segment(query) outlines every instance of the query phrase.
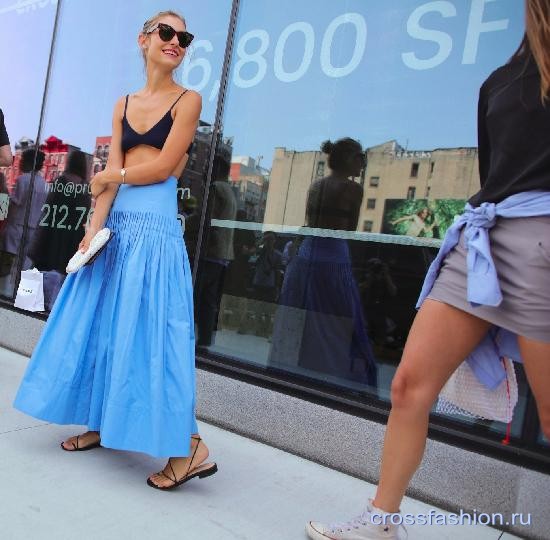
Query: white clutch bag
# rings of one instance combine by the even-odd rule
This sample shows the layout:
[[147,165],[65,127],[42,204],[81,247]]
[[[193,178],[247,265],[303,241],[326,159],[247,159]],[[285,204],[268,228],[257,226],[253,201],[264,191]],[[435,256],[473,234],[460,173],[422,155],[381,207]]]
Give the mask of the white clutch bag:
[[114,235],[114,234],[109,228],[102,228],[93,238],[90,243],[88,250],[83,253],[77,251],[69,261],[66,268],[67,273],[72,273],[76,272],[85,265],[90,264],[94,261]]

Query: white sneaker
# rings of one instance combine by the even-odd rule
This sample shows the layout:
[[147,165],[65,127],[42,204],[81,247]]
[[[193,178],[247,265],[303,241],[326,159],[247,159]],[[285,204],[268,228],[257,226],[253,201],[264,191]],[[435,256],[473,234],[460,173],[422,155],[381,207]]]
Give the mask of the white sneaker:
[[315,540],[403,540],[407,538],[407,533],[404,525],[394,525],[389,521],[385,524],[377,524],[386,513],[374,507],[370,498],[366,510],[360,515],[347,522],[324,524],[316,522],[309,522],[306,526],[306,531],[310,539]]

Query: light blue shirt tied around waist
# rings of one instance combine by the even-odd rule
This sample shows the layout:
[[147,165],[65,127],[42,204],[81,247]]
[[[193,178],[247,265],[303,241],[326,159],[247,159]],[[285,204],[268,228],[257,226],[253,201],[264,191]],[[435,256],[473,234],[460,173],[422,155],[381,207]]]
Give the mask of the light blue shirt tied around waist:
[[[463,227],[467,251],[467,299],[474,307],[481,305],[498,307],[502,301],[502,295],[496,270],[490,251],[489,231],[496,223],[498,218],[518,218],[550,216],[550,192],[540,191],[529,191],[513,195],[496,204],[492,203],[482,203],[478,208],[467,204],[464,213],[458,217],[452,226],[448,229],[438,254],[428,270],[416,307],[419,308],[428,296],[435,282],[444,259],[458,243]],[[517,362],[521,362],[517,337],[513,332],[493,326],[484,339],[466,360],[480,382],[491,389],[495,389],[507,376],[501,361],[501,357],[508,357]]]

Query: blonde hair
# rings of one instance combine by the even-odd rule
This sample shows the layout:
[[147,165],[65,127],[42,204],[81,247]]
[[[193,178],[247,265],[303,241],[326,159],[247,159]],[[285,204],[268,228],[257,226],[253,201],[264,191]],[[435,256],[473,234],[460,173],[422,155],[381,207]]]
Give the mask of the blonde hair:
[[538,67],[541,78],[541,96],[544,102],[550,97],[550,4],[549,0],[526,0],[526,41]]
[[[150,28],[161,18],[165,16],[170,16],[178,18],[183,22],[185,26],[187,26],[185,18],[180,14],[172,10],[168,10],[164,11],[161,11],[156,14],[147,20],[144,24],[141,33],[146,36]],[[147,64],[146,53],[143,49],[142,55],[145,62]]]

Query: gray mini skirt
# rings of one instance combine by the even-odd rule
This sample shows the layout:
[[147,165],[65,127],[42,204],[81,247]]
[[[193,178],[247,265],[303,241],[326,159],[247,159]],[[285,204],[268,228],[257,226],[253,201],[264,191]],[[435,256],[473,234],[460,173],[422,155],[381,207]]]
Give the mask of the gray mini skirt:
[[473,307],[467,300],[467,270],[465,240],[462,232],[459,243],[445,258],[438,277],[428,298],[448,304],[498,326],[530,339],[550,343],[550,216],[525,218],[499,218],[496,224],[489,232],[492,255],[498,274],[503,300],[498,307],[484,306]]

